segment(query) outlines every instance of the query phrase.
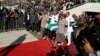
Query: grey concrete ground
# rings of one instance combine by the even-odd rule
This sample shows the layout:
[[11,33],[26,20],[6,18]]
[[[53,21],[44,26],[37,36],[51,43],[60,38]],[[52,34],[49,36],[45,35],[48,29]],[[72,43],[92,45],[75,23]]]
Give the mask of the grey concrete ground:
[[17,30],[19,31],[14,31],[4,32],[0,33],[0,47],[3,47],[16,44],[29,42],[39,40],[37,38],[32,35],[30,35],[32,34],[25,30]]

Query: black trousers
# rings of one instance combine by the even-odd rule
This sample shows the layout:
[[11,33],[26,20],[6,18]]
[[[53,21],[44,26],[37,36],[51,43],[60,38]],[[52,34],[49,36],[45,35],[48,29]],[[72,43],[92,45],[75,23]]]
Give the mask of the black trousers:
[[1,18],[0,19],[0,31],[3,31],[3,22]]
[[28,20],[26,21],[25,22],[25,27],[27,31],[28,29],[28,32],[31,28],[31,24],[29,20]]
[[38,32],[38,24],[34,23],[32,23],[31,26],[33,33],[34,31]]

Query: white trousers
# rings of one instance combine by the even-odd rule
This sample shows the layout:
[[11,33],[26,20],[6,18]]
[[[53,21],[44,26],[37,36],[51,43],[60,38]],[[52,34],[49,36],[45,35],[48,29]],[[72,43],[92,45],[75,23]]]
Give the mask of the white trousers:
[[72,37],[71,39],[72,35],[71,37],[72,33],[73,32],[68,32],[67,35],[68,44],[66,45],[70,45],[71,43],[71,41]]

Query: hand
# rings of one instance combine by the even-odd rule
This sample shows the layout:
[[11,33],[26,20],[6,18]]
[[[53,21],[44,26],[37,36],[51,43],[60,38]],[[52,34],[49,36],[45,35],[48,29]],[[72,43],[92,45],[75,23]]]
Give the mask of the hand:
[[93,52],[93,48],[92,47],[88,41],[87,39],[86,39],[82,41],[84,44],[83,48],[87,54],[88,53]]
[[65,39],[67,35],[65,33],[64,35]]

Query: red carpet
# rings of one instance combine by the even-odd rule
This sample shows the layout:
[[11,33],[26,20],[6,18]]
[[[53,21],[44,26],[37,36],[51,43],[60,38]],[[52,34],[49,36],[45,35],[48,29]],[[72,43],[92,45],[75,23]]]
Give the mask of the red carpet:
[[[58,55],[54,53],[56,52],[53,52],[56,51],[57,51],[57,48],[53,49],[52,46],[52,43],[50,41],[44,40],[37,40],[39,41],[32,42],[21,44],[11,46],[3,48],[0,48],[0,56],[56,56]],[[54,51],[52,51],[53,50],[54,50]],[[60,51],[61,51],[61,50],[60,49]]]

